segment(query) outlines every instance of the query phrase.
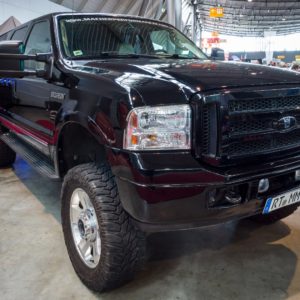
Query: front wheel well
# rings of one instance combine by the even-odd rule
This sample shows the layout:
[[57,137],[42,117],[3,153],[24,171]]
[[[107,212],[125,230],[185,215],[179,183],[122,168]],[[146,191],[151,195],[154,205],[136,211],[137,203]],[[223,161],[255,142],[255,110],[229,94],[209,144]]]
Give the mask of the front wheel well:
[[93,162],[101,163],[101,162],[105,161],[105,149],[103,145],[99,144],[95,137],[86,129],[82,126],[78,124],[74,123],[66,124],[61,131],[58,142],[57,151],[57,159],[60,176],[64,177],[69,170],[74,167],[81,164]]

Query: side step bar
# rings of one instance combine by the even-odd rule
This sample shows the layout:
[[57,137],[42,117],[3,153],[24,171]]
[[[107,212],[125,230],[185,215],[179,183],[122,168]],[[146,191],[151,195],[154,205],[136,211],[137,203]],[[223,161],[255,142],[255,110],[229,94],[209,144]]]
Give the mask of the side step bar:
[[13,134],[9,133],[4,134],[0,135],[0,139],[4,142],[20,156],[31,165],[32,165],[34,169],[42,175],[48,177],[53,180],[59,180],[59,176],[56,175],[55,169],[51,161],[46,157],[33,148],[26,144]]

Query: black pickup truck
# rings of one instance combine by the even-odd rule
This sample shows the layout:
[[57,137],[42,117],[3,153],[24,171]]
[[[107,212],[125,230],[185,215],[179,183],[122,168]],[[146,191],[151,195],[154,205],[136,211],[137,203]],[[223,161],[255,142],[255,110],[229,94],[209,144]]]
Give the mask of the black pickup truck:
[[66,245],[75,270],[83,282],[90,288],[97,291],[113,288],[130,279],[145,259],[145,233],[194,228],[247,217],[267,223],[276,221],[294,212],[300,202],[300,73],[242,63],[217,62],[209,59],[191,41],[172,26],[158,21],[117,15],[57,13],[45,16],[27,23],[0,37],[0,118],[1,133],[0,152],[0,165],[4,167],[13,164],[17,153],[32,165],[36,170],[52,179],[62,180],[62,222]]

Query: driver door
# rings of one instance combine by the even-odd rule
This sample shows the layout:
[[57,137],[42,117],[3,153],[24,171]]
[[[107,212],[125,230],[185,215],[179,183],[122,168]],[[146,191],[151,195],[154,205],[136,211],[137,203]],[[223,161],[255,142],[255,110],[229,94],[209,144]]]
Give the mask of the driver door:
[[[14,97],[15,101],[14,106],[9,110],[17,123],[21,123],[22,128],[26,128],[29,134],[22,134],[20,137],[24,139],[40,151],[49,156],[50,152],[49,146],[52,144],[55,127],[55,120],[56,114],[62,104],[65,96],[65,88],[48,82],[46,79],[35,76],[31,76],[16,80]],[[29,34],[25,44],[25,54],[48,53],[52,52],[52,45],[50,28],[50,24],[49,20],[44,20],[33,23]],[[25,61],[25,70],[29,70],[33,71],[38,70],[45,69],[45,63],[33,61]],[[52,100],[51,95],[59,96]]]

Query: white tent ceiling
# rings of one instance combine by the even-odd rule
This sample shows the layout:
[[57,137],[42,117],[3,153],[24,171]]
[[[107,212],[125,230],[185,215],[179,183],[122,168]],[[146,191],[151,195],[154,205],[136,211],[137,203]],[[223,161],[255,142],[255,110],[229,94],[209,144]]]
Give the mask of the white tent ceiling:
[[[186,34],[192,38],[194,38],[194,32],[192,32],[193,22],[191,0],[50,0],[51,1],[57,4],[62,5],[76,12],[86,12],[124,14],[137,16],[141,16],[152,19],[156,19],[174,24]],[[168,7],[174,8],[175,1],[177,5],[182,3],[181,12],[181,23],[178,27],[178,21],[174,23],[174,12],[168,15]]]
[[51,0],[51,1],[69,8],[75,11],[82,12],[97,12],[106,13],[127,14],[131,15],[144,16],[150,18],[154,18],[164,20],[166,17],[165,1],[157,0],[99,0]]
[[1,35],[22,24],[14,17],[12,16],[8,18],[4,23],[0,25],[0,35]]
[[[194,23],[190,19],[191,6],[194,5],[196,22],[205,31],[217,31],[224,34],[240,36],[264,36],[264,31],[271,30],[275,31],[280,35],[285,35],[291,33],[300,32],[300,0],[290,0],[279,1],[275,0],[186,0],[51,0],[51,1],[79,12],[97,12],[126,14],[142,16],[168,21],[167,16],[167,1],[176,1],[182,1],[183,5],[182,10],[182,27],[185,33],[191,33]],[[224,7],[225,14],[223,18],[209,18],[209,12],[210,8],[219,5]]]

